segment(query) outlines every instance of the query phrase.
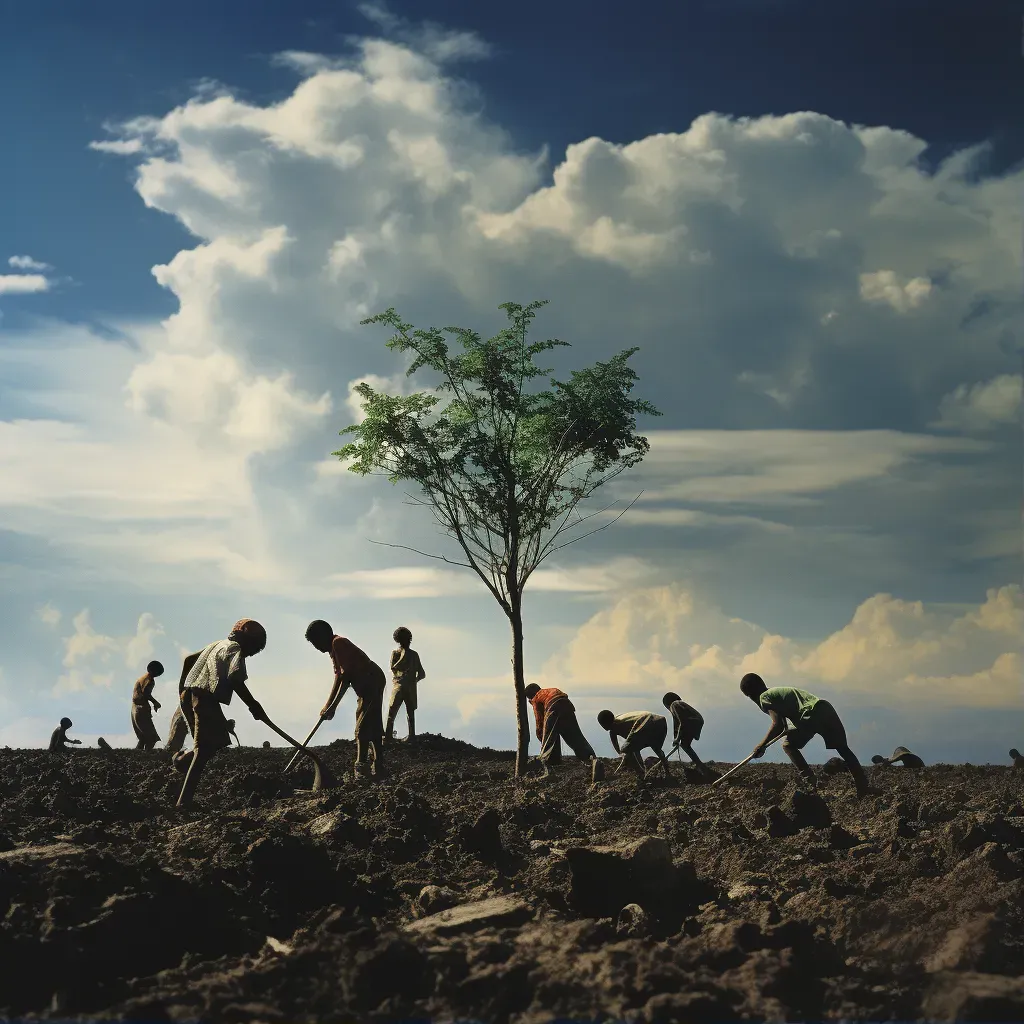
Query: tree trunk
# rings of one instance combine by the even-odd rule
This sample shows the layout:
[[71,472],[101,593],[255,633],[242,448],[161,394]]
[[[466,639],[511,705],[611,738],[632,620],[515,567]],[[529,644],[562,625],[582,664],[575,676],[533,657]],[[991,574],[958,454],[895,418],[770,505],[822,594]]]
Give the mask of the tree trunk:
[[516,701],[517,723],[517,752],[515,772],[516,777],[522,776],[526,770],[530,737],[530,732],[525,693],[523,628],[522,619],[521,596],[513,596],[509,618],[512,630],[512,664]]

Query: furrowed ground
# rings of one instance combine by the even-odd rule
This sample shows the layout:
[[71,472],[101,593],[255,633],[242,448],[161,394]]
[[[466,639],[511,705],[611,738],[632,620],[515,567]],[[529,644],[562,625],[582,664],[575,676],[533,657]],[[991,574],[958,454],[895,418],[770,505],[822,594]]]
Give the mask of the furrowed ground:
[[656,780],[642,792],[624,770],[591,788],[588,770],[570,759],[545,779],[512,782],[513,756],[427,735],[391,749],[386,782],[351,782],[352,743],[340,741],[320,750],[342,785],[312,796],[309,768],[281,776],[291,751],[242,748],[219,754],[199,789],[200,810],[181,815],[170,809],[181,781],[163,751],[74,751],[64,758],[39,751],[0,750],[0,1011],[18,1019],[313,1021],[422,1019],[531,1023],[560,1019],[648,1021],[742,1020],[1022,1020],[1024,1011],[1024,774],[1004,767],[950,766],[868,769],[883,795],[856,802],[848,775],[822,779],[821,800],[797,792],[797,773],[787,765],[747,765],[719,787],[688,780],[677,762],[673,785]]

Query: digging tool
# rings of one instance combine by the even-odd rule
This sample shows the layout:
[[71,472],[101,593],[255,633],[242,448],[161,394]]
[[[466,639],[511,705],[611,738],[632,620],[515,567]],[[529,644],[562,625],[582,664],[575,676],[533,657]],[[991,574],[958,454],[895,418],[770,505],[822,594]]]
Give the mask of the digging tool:
[[319,728],[325,720],[323,717],[320,717],[317,722],[307,736],[300,749],[293,756],[286,766],[283,772],[288,772],[299,758],[300,754],[307,746]]
[[[715,780],[710,784],[713,786],[724,780],[731,774],[754,758],[753,752],[745,758]],[[784,736],[785,732],[770,740],[766,745],[766,749]]]
[[327,768],[323,765],[318,757],[293,738],[278,727],[264,715],[262,721],[285,740],[297,748],[299,753],[304,753],[314,762],[314,777],[312,791],[317,792],[324,788],[329,788],[337,784]]

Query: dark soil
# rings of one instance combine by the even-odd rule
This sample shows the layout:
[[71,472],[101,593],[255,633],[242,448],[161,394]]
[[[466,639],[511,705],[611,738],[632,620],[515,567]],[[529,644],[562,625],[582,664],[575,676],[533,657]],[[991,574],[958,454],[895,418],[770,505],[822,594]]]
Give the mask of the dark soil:
[[849,775],[822,776],[821,799],[797,791],[798,776],[790,766],[748,765],[715,788],[682,774],[642,790],[624,770],[592,788],[588,769],[570,759],[546,777],[512,782],[513,756],[429,735],[391,748],[386,781],[352,781],[350,742],[320,748],[342,785],[312,796],[309,767],[281,776],[290,751],[242,748],[218,754],[200,788],[201,809],[181,815],[170,809],[181,781],[163,751],[0,752],[0,1011],[6,1018],[174,1021],[555,1021],[1024,1020],[1024,773],[1000,767],[869,768],[882,795],[856,801]]

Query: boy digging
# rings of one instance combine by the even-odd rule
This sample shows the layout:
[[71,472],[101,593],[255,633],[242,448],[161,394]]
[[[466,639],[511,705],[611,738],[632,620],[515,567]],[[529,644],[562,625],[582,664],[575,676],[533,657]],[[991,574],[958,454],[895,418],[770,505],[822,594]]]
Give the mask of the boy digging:
[[[603,710],[598,715],[598,723],[608,731],[613,747],[638,775],[639,782],[643,784],[646,778],[644,763],[640,755],[642,749],[650,747],[660,759],[666,778],[671,778],[670,766],[663,748],[668,733],[665,717],[646,712],[631,712],[616,716],[609,710]],[[625,741],[620,750],[618,740],[621,736]]]
[[52,733],[49,748],[49,752],[67,752],[67,744],[81,744],[81,740],[69,738],[66,733],[73,725],[72,721],[65,717],[61,719],[60,724],[56,730]]
[[137,680],[133,687],[132,699],[131,722],[138,741],[137,749],[151,750],[159,740],[152,718],[152,711],[160,709],[161,705],[152,695],[156,678],[163,674],[164,668],[159,661],[151,661],[147,666],[146,673]]
[[236,623],[227,639],[210,644],[201,651],[186,658],[183,669],[179,705],[193,738],[193,750],[187,753],[177,753],[174,758],[175,768],[187,772],[177,804],[179,808],[190,808],[204,766],[216,752],[230,745],[228,724],[221,706],[228,704],[235,692],[241,697],[256,720],[265,721],[264,711],[246,687],[247,673],[245,659],[261,652],[265,647],[267,636],[262,624],[250,619],[243,619]]
[[537,738],[540,743],[539,761],[546,770],[549,765],[560,763],[562,757],[561,742],[565,742],[579,760],[591,762],[596,761],[596,754],[583,734],[578,722],[574,705],[563,691],[554,687],[543,689],[535,682],[525,686],[524,694],[534,710]]
[[356,760],[354,773],[357,780],[364,775],[371,747],[373,752],[373,774],[379,778],[384,774],[381,747],[383,736],[383,699],[386,680],[382,669],[348,639],[335,635],[331,626],[323,620],[316,620],[307,627],[305,637],[317,650],[330,655],[334,668],[334,682],[328,699],[320,713],[323,720],[332,720],[337,707],[350,686],[357,695],[355,738],[356,742]]
[[713,770],[701,762],[691,745],[700,738],[704,722],[703,717],[691,706],[686,703],[674,692],[664,694],[663,704],[672,716],[674,729],[673,748],[685,752],[692,762],[705,777],[714,776]]
[[418,653],[410,647],[412,636],[411,631],[403,626],[396,629],[393,634],[393,639],[400,646],[391,653],[390,666],[393,678],[393,689],[389,708],[387,726],[384,732],[384,743],[388,742],[394,738],[393,731],[395,720],[400,709],[405,704],[408,724],[408,741],[415,739],[415,713],[417,706],[417,684],[426,676]]
[[[753,750],[752,757],[756,759],[762,757],[768,744],[778,736],[785,734],[782,744],[784,751],[812,789],[816,789],[816,778],[800,751],[814,735],[820,735],[828,749],[835,750],[847,765],[854,779],[858,797],[874,794],[863,768],[848,745],[844,726],[832,705],[803,690],[790,687],[767,687],[761,676],[749,672],[740,681],[741,692],[754,702],[763,712],[771,717],[772,723],[766,736]],[[793,725],[787,730],[787,720]]]

